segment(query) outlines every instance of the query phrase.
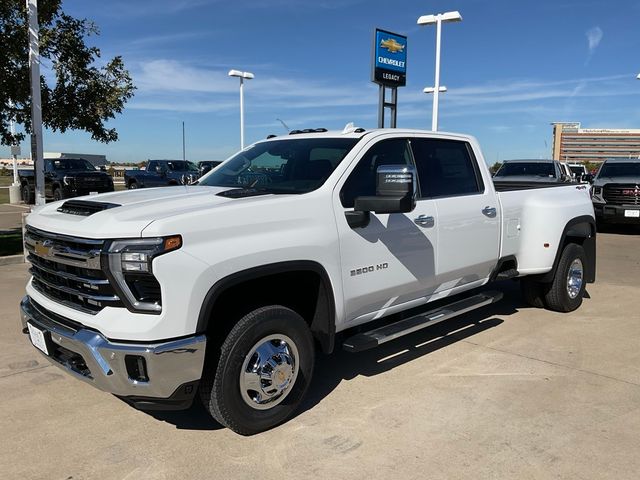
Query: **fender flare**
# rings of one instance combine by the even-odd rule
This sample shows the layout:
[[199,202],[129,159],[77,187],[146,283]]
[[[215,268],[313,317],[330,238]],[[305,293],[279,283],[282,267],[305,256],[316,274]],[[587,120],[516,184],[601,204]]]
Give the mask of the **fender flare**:
[[320,278],[319,302],[327,308],[316,308],[315,315],[310,324],[310,328],[315,338],[317,338],[324,352],[329,354],[333,351],[335,340],[335,321],[336,315],[335,298],[329,276],[324,267],[315,261],[286,261],[254,267],[231,274],[219,280],[209,289],[201,306],[197,323],[196,333],[201,334],[207,331],[215,304],[222,294],[230,288],[245,282],[280,273],[299,272],[312,272],[318,274]]
[[568,238],[572,237],[585,239],[582,245],[587,259],[587,263],[584,267],[585,271],[585,282],[594,284],[596,275],[596,223],[594,217],[587,215],[583,215],[572,219],[566,224],[561,235],[557,251],[554,260],[552,268],[549,272],[540,276],[538,281],[545,282],[551,282],[555,277],[556,270]]

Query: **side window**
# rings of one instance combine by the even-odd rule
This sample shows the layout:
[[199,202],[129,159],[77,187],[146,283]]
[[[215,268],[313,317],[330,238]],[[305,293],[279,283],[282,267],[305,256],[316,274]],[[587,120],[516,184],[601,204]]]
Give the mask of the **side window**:
[[340,193],[341,202],[344,208],[353,208],[355,197],[364,196],[373,196],[376,192],[376,174],[378,166],[387,165],[412,165],[411,155],[408,146],[407,140],[399,138],[380,141],[371,147],[360,160],[349,176]]
[[147,165],[147,171],[154,172],[157,166],[157,162],[153,161],[149,161]]
[[415,138],[410,141],[416,163],[422,196],[426,198],[466,195],[483,192],[484,186],[469,144],[465,142],[450,140],[428,139]]
[[53,170],[53,165],[51,160],[49,160],[45,159],[45,171],[48,172],[52,172]]

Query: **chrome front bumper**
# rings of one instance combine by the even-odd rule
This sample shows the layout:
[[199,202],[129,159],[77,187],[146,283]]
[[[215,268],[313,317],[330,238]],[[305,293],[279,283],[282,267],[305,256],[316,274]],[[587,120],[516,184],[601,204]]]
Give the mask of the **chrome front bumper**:
[[[27,322],[44,332],[49,352],[45,357],[55,365],[99,389],[119,396],[141,398],[149,400],[188,396],[195,393],[195,383],[201,378],[204,362],[206,346],[206,337],[202,335],[182,339],[150,344],[112,343],[98,332],[84,328],[80,325],[47,311],[32,300],[29,296],[24,296],[20,306],[23,332],[27,333]],[[145,365],[146,382],[131,377],[131,365]],[[145,362],[139,362],[137,357],[141,357]]]

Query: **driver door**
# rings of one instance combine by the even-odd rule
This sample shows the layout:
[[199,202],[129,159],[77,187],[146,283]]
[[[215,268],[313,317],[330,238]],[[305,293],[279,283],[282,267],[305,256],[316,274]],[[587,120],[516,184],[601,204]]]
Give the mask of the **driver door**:
[[415,209],[409,213],[378,214],[370,211],[370,220],[367,226],[353,228],[347,223],[345,212],[352,210],[355,197],[375,195],[377,167],[384,165],[402,165],[413,166],[413,159],[407,138],[396,138],[380,140],[370,147],[356,165],[342,185],[337,185],[339,194],[334,197],[334,201],[343,269],[342,276],[345,302],[346,326],[352,326],[387,315],[408,307],[407,303],[421,304],[436,289],[435,276],[436,268],[437,214],[435,202],[418,198]]

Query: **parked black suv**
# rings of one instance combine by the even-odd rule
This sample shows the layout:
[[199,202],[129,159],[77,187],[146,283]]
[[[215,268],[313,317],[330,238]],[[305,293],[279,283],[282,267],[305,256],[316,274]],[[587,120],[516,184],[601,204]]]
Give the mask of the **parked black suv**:
[[[107,173],[96,169],[89,161],[81,158],[57,158],[53,159],[44,159],[45,165],[45,199],[50,200],[58,200],[85,195],[95,192],[99,193],[110,192],[114,190],[113,180]],[[35,179],[34,170],[20,170],[19,175],[21,186],[22,201],[27,204],[33,203],[35,196]]]
[[640,225],[640,159],[608,159],[603,163],[594,180],[592,188],[592,199],[596,216],[598,222],[636,224]]

